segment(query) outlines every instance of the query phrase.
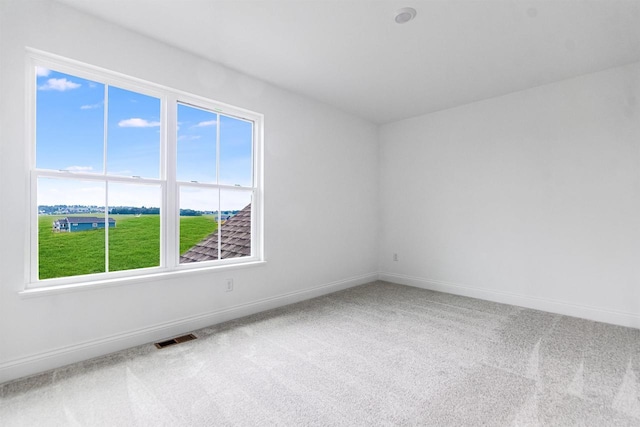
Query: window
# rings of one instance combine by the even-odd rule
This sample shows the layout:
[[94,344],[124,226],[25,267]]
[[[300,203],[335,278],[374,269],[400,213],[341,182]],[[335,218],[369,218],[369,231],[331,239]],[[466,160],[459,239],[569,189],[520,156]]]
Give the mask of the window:
[[29,287],[37,287],[261,261],[261,155],[262,116],[199,97],[38,52],[30,54],[32,114],[31,197],[31,274]]

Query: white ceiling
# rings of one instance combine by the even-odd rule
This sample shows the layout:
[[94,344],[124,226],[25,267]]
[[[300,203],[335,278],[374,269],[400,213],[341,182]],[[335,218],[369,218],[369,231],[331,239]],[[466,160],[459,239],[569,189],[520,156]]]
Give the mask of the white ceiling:
[[[465,1],[455,0],[346,0],[232,1],[196,0],[58,0],[78,9],[276,85],[327,103],[377,123],[383,123],[444,109],[640,60],[640,0],[546,0],[542,1],[484,0]],[[402,26],[394,22],[394,11],[406,5],[418,11],[416,19]]]

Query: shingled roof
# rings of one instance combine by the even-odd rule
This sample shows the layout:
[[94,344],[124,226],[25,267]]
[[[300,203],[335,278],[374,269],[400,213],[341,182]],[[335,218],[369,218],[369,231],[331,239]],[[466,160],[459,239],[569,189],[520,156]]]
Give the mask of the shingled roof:
[[[222,244],[220,247],[221,253],[221,259],[250,256],[251,254],[251,204],[249,204],[235,215],[223,223],[220,227],[220,232]],[[214,260],[218,260],[218,231],[216,230],[180,256],[180,263],[187,263]]]

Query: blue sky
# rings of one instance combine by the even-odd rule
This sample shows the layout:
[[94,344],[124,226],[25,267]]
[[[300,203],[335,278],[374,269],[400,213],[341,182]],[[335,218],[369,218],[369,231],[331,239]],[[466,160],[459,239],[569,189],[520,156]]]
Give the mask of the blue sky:
[[[103,174],[104,168],[105,105],[108,105],[107,118],[107,154],[106,169],[109,174],[159,179],[160,167],[160,99],[111,86],[105,91],[104,84],[37,67],[36,124],[36,168]],[[177,164],[177,180],[215,183],[217,172],[221,184],[251,186],[251,153],[252,123],[186,105],[178,104]],[[87,181],[48,179],[39,179],[38,204],[68,204],[103,205],[105,190],[103,184]],[[128,184],[114,184],[109,187],[110,205],[160,206],[160,187]],[[185,190],[181,192],[181,208],[217,210],[217,199],[212,192]],[[228,191],[221,194],[222,209],[239,209],[248,203],[249,196],[244,194],[236,195]],[[217,126],[220,126],[220,171],[216,171],[216,146]]]

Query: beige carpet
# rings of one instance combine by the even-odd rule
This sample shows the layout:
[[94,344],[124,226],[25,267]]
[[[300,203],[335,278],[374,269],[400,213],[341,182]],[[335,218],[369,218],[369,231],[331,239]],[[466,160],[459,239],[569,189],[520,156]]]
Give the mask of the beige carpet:
[[93,426],[340,425],[349,426],[394,425],[474,426],[483,425],[575,425],[610,426],[640,425],[640,331],[382,282],[377,282],[194,332],[200,339],[159,350],[150,344],[0,386],[0,426]]

